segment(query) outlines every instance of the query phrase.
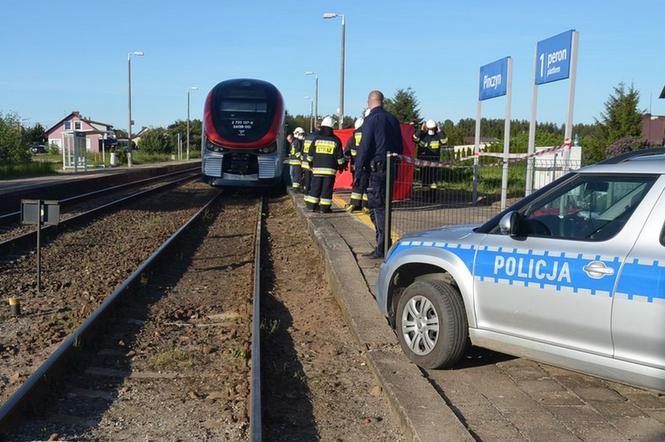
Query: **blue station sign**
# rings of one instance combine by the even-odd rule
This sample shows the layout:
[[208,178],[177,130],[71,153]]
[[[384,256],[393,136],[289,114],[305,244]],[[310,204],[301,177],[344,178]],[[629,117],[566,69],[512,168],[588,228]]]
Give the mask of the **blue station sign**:
[[569,78],[572,55],[571,51],[573,34],[574,30],[570,30],[538,42],[537,45],[535,83],[538,85],[565,79]]
[[508,61],[510,57],[506,57],[483,66],[480,69],[479,82],[479,100],[485,100],[506,95],[508,76]]

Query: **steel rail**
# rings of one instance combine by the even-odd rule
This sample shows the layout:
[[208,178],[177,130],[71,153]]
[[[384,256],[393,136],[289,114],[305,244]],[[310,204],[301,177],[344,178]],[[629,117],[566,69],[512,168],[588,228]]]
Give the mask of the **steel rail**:
[[[137,192],[118,199],[100,206],[65,219],[56,225],[42,227],[41,234],[47,237],[72,226],[86,222],[112,210],[119,206],[123,205],[145,196],[164,190],[200,176],[200,171],[152,188]],[[14,250],[31,247],[35,244],[36,238],[36,232],[32,231],[0,242],[0,256],[7,256]]]
[[30,409],[48,386],[57,379],[59,372],[79,349],[84,346],[87,340],[92,338],[101,321],[122,296],[127,293],[129,288],[140,279],[141,275],[147,270],[186,232],[197,222],[211,205],[222,194],[219,193],[212,198],[173,234],[149,257],[139,265],[129,277],[109,295],[95,311],[73,332],[68,336],[48,358],[19,388],[0,408],[0,432],[6,432],[25,416],[25,411]]
[[[91,198],[127,188],[136,187],[148,183],[173,176],[187,173],[191,173],[200,170],[200,167],[195,167],[176,171],[165,174],[147,178],[122,184],[116,185],[69,197],[59,200],[61,206],[64,205],[68,205],[84,201]],[[21,222],[20,221],[21,210],[2,214],[0,216],[0,225],[4,225]],[[48,198],[52,200],[57,198]]]
[[251,357],[250,400],[250,437],[253,442],[262,442],[262,417],[261,384],[261,342],[260,338],[261,334],[261,318],[260,311],[261,289],[261,275],[263,224],[263,216],[265,199],[262,195],[259,205],[259,210],[257,222],[255,241],[254,278],[253,308],[252,319]]

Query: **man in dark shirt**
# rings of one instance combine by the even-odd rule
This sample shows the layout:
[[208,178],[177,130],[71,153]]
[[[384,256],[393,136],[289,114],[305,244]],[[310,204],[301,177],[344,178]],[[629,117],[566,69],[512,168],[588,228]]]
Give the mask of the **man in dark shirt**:
[[368,206],[372,211],[372,220],[375,226],[377,243],[374,251],[363,256],[373,258],[380,258],[384,257],[385,225],[386,166],[386,152],[401,154],[403,150],[400,125],[398,119],[383,108],[384,96],[380,91],[375,90],[369,93],[368,100],[369,115],[364,119],[363,128],[363,135],[356,159],[356,168],[370,170],[369,175],[367,192],[368,196]]

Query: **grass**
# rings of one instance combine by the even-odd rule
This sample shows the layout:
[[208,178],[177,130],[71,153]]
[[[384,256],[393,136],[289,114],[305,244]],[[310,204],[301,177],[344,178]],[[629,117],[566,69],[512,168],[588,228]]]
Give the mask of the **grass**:
[[[438,182],[443,189],[471,193],[473,188],[473,171],[472,162],[468,164],[460,163],[464,165],[443,169],[441,173],[442,177]],[[491,167],[481,164],[479,172],[478,187],[479,194],[484,195],[501,195],[502,171],[502,167]],[[521,164],[511,164],[509,168],[508,179],[508,196],[511,197],[523,195],[525,187],[526,173],[526,167]]]
[[49,175],[57,173],[56,169],[57,165],[50,162],[40,162],[35,161],[31,162],[10,164],[0,164],[0,180],[6,180],[20,178],[25,178],[38,176]]
[[269,336],[276,332],[278,329],[280,324],[280,320],[278,319],[274,319],[270,320],[262,319],[260,327],[268,337]]
[[230,351],[231,352],[231,356],[238,359],[246,360],[248,357],[248,355],[247,351],[241,348],[235,348]]
[[179,349],[174,349],[159,353],[151,357],[147,365],[153,369],[159,369],[174,368],[183,365],[191,365],[191,355],[186,351]]

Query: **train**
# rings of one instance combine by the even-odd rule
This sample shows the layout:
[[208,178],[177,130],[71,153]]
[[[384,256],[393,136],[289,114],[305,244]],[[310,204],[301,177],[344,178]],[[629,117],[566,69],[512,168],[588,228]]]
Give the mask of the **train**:
[[285,136],[285,108],[282,95],[276,87],[267,81],[252,79],[230,79],[219,83],[210,90],[205,101],[203,117],[202,150],[202,172],[204,181],[215,187],[259,187],[276,188],[285,186],[288,179],[288,166],[284,164],[288,154]]

